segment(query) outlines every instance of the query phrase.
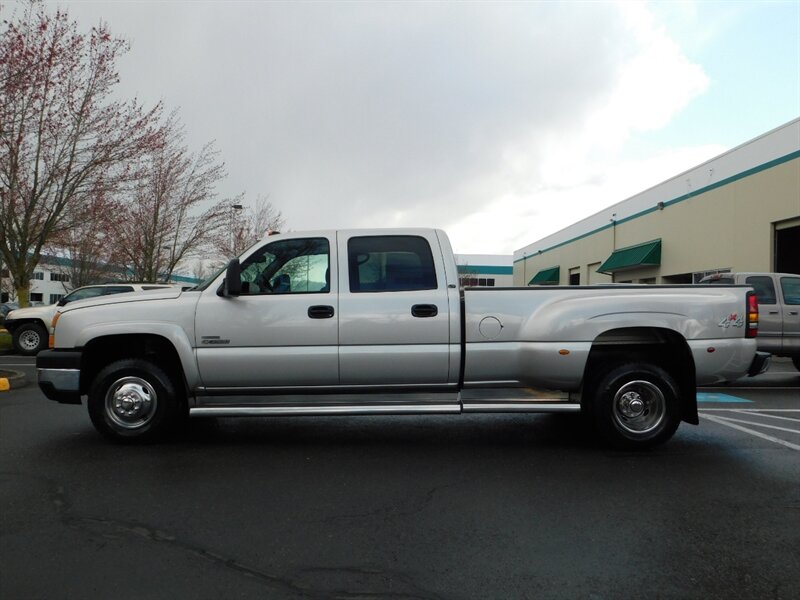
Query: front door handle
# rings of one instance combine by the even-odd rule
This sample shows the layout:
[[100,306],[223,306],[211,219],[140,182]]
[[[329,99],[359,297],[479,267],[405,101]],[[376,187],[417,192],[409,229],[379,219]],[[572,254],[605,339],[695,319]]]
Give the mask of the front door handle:
[[438,308],[436,305],[428,304],[418,304],[412,306],[411,312],[412,316],[419,318],[423,318],[434,317],[438,315]]
[[791,311],[790,310],[789,315],[793,316],[797,316],[798,315],[798,311]]
[[324,305],[316,305],[308,308],[308,314],[309,318],[314,319],[324,319],[331,318],[335,315],[334,306]]

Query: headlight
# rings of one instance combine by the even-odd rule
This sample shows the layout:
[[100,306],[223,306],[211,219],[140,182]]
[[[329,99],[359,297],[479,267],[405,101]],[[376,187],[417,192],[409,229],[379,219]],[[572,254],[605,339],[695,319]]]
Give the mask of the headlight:
[[57,323],[61,316],[62,312],[57,312],[52,319],[51,323],[48,347],[52,349],[55,345],[55,330]]

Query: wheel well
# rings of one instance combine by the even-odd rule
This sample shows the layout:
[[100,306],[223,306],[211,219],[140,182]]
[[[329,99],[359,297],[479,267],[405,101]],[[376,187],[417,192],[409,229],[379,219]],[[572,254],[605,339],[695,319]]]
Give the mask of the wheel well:
[[13,329],[12,333],[22,326],[29,324],[34,324],[39,325],[44,328],[47,333],[48,327],[42,319],[36,318],[24,318],[22,319],[15,319],[13,325]]
[[80,386],[82,395],[88,393],[92,382],[99,371],[113,362],[124,359],[133,358],[139,358],[147,360],[158,366],[174,379],[174,383],[178,389],[186,389],[186,383],[179,355],[171,342],[165,338],[157,335],[147,334],[121,334],[101,337],[90,341],[84,348],[82,355]]
[[590,399],[601,376],[620,362],[637,361],[649,362],[663,368],[675,378],[679,386],[682,420],[694,424],[699,424],[697,409],[695,364],[687,342],[681,334],[669,329],[641,327],[616,329],[604,332],[593,341],[584,374],[582,398]]

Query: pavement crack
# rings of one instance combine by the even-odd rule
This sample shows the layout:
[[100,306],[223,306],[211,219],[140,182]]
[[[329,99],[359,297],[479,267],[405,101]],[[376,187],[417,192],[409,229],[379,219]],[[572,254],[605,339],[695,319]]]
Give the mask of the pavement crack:
[[407,506],[401,507],[382,506],[369,511],[365,511],[360,513],[348,513],[329,516],[315,522],[330,523],[342,520],[354,520],[378,517],[385,519],[393,517],[407,517],[416,515],[427,509],[433,502],[436,495],[443,490],[448,488],[455,487],[462,484],[462,481],[455,482],[444,484],[431,488],[420,497],[419,496]]
[[[275,575],[213,550],[182,540],[168,532],[140,522],[95,517],[77,514],[64,486],[50,478],[14,472],[0,472],[0,477],[19,477],[38,480],[46,484],[46,500],[53,507],[56,517],[66,526],[94,537],[137,539],[175,549],[227,570],[258,580],[282,596],[292,595],[305,598],[325,600],[357,600],[371,598],[382,600],[443,600],[440,595],[421,589],[408,575],[374,567],[344,566],[329,567],[324,566],[301,569],[286,576]],[[410,514],[423,510],[432,500],[439,488],[432,488]]]

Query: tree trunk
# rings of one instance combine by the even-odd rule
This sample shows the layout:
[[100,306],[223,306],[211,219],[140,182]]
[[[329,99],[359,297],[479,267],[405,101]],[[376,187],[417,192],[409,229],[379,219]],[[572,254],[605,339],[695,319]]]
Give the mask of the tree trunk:
[[30,302],[29,300],[30,296],[30,286],[16,286],[15,284],[15,289],[17,297],[17,301],[20,307],[25,307],[29,306]]

